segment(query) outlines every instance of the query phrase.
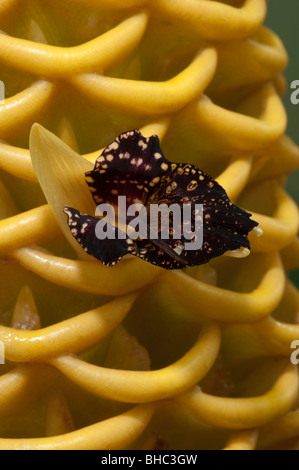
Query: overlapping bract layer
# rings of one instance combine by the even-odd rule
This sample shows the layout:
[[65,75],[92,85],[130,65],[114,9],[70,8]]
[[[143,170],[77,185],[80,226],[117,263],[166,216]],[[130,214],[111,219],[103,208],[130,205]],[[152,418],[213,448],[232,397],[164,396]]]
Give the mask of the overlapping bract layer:
[[[0,237],[1,315],[0,340],[4,342],[7,364],[0,369],[1,405],[0,448],[102,449],[137,448],[269,448],[273,446],[295,447],[299,436],[297,368],[290,363],[291,342],[299,338],[297,289],[287,280],[286,271],[299,267],[298,208],[284,190],[284,177],[299,167],[299,149],[285,136],[286,116],[280,97],[285,85],[281,74],[288,62],[285,50],[276,35],[262,26],[267,1],[151,0],[110,1],[75,0],[44,2],[7,0],[0,3],[0,53],[1,75],[7,94],[5,102],[0,104]],[[83,174],[91,170],[102,149],[120,133],[137,128],[146,136],[158,134],[166,154],[174,161],[188,161],[212,175],[226,190],[231,199],[250,212],[265,232],[262,238],[251,237],[252,255],[247,259],[218,258],[205,267],[169,273],[131,258],[110,269],[86,256],[69,233],[63,208],[68,205],[90,214],[91,198]],[[29,152],[29,132],[36,121],[63,140],[35,125],[32,131]]]

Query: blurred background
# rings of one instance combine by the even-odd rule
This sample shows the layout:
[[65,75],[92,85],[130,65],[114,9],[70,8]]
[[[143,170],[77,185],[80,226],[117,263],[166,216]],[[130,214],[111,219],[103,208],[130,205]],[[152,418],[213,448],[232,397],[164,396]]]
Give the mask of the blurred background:
[[[293,105],[290,100],[291,92],[290,86],[293,80],[299,80],[299,0],[292,0],[282,3],[282,0],[270,0],[268,4],[268,12],[266,25],[275,31],[283,42],[289,54],[289,65],[285,72],[285,76],[288,83],[288,88],[284,98],[284,103],[287,110],[289,120],[288,127],[288,134],[299,146],[299,105]],[[288,185],[289,191],[299,205],[299,172],[294,175],[290,176]]]
[[[292,81],[299,80],[299,0],[290,0],[283,2],[280,0],[269,0],[268,5],[268,14],[265,24],[275,32],[282,40],[289,55],[289,64],[285,72],[288,86],[283,100],[288,114],[288,128],[287,133],[299,146],[299,105],[292,104],[290,98],[293,91],[290,87]],[[299,206],[299,171],[289,177],[288,186],[288,191]],[[299,270],[289,275],[299,288]]]

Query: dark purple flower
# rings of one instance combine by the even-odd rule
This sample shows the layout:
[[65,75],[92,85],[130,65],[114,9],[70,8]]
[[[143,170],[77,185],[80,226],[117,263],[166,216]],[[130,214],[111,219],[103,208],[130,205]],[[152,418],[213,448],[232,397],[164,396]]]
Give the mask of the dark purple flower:
[[[96,235],[96,227],[100,218],[82,214],[69,206],[64,209],[68,217],[68,223],[74,237],[87,253],[98,259],[105,265],[113,266],[127,254],[131,254],[151,263],[166,269],[177,269],[206,263],[211,259],[227,252],[250,247],[247,234],[259,224],[250,218],[251,214],[239,208],[230,201],[224,189],[208,175],[191,164],[185,163],[171,163],[164,156],[160,148],[158,136],[144,138],[137,129],[122,134],[104,150],[96,162],[94,170],[84,174],[96,205],[105,204],[118,206],[118,196],[126,196],[127,206],[138,203],[143,204],[149,215],[151,204],[177,204],[181,207],[191,204],[191,231],[194,232],[197,215],[196,205],[203,204],[203,217],[201,221],[203,232],[203,244],[199,250],[185,250],[185,243],[191,241],[186,239],[183,230],[183,219],[180,239],[175,238],[171,232],[173,220],[170,213],[170,236],[168,240],[161,239],[162,220],[158,228],[158,239],[144,238],[132,239],[128,234],[126,228],[109,225],[110,232],[115,236],[101,240]],[[131,218],[125,217],[126,224],[130,223]],[[150,229],[148,225],[146,234],[150,235]]]

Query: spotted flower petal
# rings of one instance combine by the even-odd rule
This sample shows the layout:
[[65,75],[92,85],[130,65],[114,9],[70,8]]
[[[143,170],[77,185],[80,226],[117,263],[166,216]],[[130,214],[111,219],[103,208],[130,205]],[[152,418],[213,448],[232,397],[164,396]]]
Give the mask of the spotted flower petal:
[[[225,190],[207,174],[190,164],[168,162],[160,149],[158,136],[144,138],[138,130],[123,133],[104,150],[96,162],[94,170],[86,173],[86,180],[96,204],[109,204],[117,206],[119,196],[126,196],[127,207],[134,203],[141,203],[146,207],[147,219],[145,223],[146,237],[131,238],[126,227],[122,229],[110,225],[112,237],[99,240],[96,235],[96,226],[100,219],[87,215],[83,215],[78,211],[69,207],[65,208],[71,233],[84,250],[107,265],[115,265],[127,252],[144,260],[167,269],[177,269],[206,263],[211,259],[228,251],[234,251],[240,248],[250,248],[247,235],[259,224],[251,219],[251,214],[239,208],[230,201]],[[150,223],[151,207],[154,203],[156,206],[177,204],[182,215],[184,206],[190,206],[189,238],[187,238],[184,226],[185,220],[181,218],[180,237],[174,234],[174,216],[171,211],[167,212],[169,228],[169,239],[164,239],[162,232],[164,221],[162,216],[157,227],[157,237],[152,236]],[[195,243],[197,237],[195,227],[201,227],[203,235],[203,243],[196,249],[186,249],[186,243]],[[125,214],[126,225],[130,223],[130,218]],[[203,212],[199,214],[198,207],[202,207]]]
[[[203,247],[199,250],[182,250],[181,257],[189,266],[204,264],[214,257],[220,256],[226,252],[237,250],[242,247],[250,248],[248,233],[254,229],[259,224],[251,219],[251,215],[231,202],[225,190],[207,174],[190,164],[178,164],[172,163],[161,182],[149,199],[148,204],[177,204],[182,208],[184,204],[191,204],[192,213],[191,229],[193,233],[195,228],[196,213],[195,204],[203,204]],[[169,239],[171,245],[174,249],[177,241]],[[186,242],[182,233],[180,247]]]
[[89,254],[100,260],[104,265],[112,266],[119,262],[123,256],[127,253],[127,240],[121,240],[119,234],[120,230],[111,225],[110,226],[115,238],[107,238],[103,240],[99,240],[96,236],[96,226],[99,221],[97,218],[82,214],[78,211],[70,207],[65,207],[64,211],[68,217],[68,222],[72,235],[88,254]]
[[[72,235],[87,253],[101,261],[104,265],[113,266],[119,262],[125,254],[131,254],[151,263],[155,265],[167,267],[180,268],[184,266],[172,248],[168,246],[166,242],[161,240],[156,244],[149,240],[133,240],[126,234],[117,228],[108,223],[110,231],[114,231],[115,238],[112,239],[108,238],[101,240],[96,237],[96,226],[99,221],[98,218],[83,214],[76,210],[70,207],[65,207],[64,211],[68,217],[68,222]],[[164,246],[164,251],[159,244]]]
[[104,150],[96,162],[94,170],[86,173],[86,181],[92,193],[94,200],[97,205],[103,203],[117,204],[118,195],[126,195],[128,205],[138,202],[143,203],[147,201],[149,195],[157,185],[161,178],[169,168],[169,163],[164,156],[160,148],[158,136],[154,136],[147,138],[143,137],[138,130],[134,130],[122,134]]

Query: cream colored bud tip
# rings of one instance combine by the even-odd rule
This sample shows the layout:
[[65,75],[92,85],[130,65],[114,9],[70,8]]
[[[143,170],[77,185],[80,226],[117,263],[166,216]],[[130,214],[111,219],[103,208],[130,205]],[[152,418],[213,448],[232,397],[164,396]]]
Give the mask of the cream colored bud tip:
[[252,232],[259,238],[263,235],[263,231],[261,227],[259,226],[257,226],[253,228]]
[[223,254],[226,256],[236,258],[245,258],[249,256],[250,254],[250,250],[247,248],[240,248],[240,249],[231,251],[227,251],[227,252]]
[[37,123],[34,123],[31,128],[30,135],[30,148],[32,148],[32,146],[38,142],[42,141],[41,140],[48,132],[44,127]]
[[38,123],[34,123],[31,128],[31,133],[35,133],[37,134],[41,131],[45,131],[45,128],[41,125]]

